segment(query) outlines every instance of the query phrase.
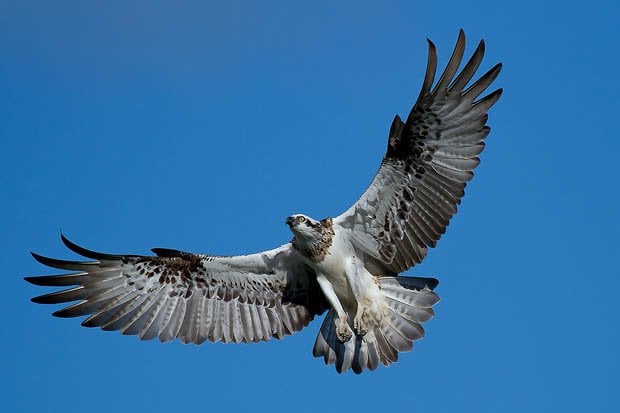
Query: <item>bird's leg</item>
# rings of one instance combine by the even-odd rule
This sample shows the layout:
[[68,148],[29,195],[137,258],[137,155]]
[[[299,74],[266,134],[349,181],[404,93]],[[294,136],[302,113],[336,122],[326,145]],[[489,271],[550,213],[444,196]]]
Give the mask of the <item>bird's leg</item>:
[[336,334],[339,341],[344,343],[352,337],[353,333],[348,324],[348,315],[344,310],[334,290],[332,285],[324,275],[318,273],[317,280],[319,285],[323,293],[332,307],[337,312],[338,318],[338,324],[336,328]]
[[368,332],[368,323],[363,320],[370,316],[370,310],[366,303],[367,299],[363,293],[364,289],[363,284],[363,278],[364,274],[360,273],[357,261],[355,256],[353,256],[350,261],[346,272],[347,279],[356,301],[357,305],[356,314],[354,318],[353,327],[356,334],[362,336]]

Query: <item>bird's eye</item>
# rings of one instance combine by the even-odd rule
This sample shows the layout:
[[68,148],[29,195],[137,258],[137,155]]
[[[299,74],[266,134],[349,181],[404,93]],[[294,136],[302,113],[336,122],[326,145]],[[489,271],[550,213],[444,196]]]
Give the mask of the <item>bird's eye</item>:
[[307,219],[303,216],[299,216],[298,218],[297,216],[297,220],[301,223],[305,222],[306,220]]

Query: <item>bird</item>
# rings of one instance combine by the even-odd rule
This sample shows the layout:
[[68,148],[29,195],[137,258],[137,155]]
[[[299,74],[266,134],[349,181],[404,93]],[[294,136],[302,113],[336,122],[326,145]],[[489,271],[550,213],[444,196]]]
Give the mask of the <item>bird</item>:
[[285,221],[293,235],[291,241],[271,250],[246,255],[226,256],[199,254],[164,248],[152,248],[153,255],[119,255],[96,252],[77,245],[61,233],[61,239],[68,249],[87,259],[78,261],[49,258],[32,252],[33,257],[43,265],[70,272],[59,275],[27,276],[25,280],[38,286],[64,288],[32,298],[35,303],[49,304],[70,303],[52,315],[64,318],[88,316],[81,322],[82,326],[114,330],[146,340],[157,338],[162,342],[178,339],[184,343],[222,342],[251,343],[283,338],[303,329],[316,317],[325,314],[311,353],[341,373],[351,370],[357,374],[396,362],[400,353],[412,350],[413,342],[426,335],[422,325],[434,316],[434,306],[439,300],[436,278],[401,275],[425,258],[429,248],[435,247],[458,208],[489,134],[488,111],[500,98],[503,89],[497,89],[481,97],[496,79],[502,67],[500,62],[473,81],[486,52],[483,39],[459,72],[466,45],[465,32],[460,29],[456,45],[442,74],[436,82],[437,52],[434,43],[428,39],[428,59],[421,90],[405,121],[396,115],[389,130],[387,148],[376,175],[360,198],[342,214],[318,220],[304,214],[291,214]]

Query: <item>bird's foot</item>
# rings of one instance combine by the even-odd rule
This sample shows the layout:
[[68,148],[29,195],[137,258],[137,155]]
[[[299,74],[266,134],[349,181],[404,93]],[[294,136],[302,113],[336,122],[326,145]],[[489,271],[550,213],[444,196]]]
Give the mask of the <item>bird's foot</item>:
[[359,306],[358,310],[354,319],[353,327],[356,335],[363,336],[368,333],[367,323],[363,321],[367,313],[367,307],[363,306]]
[[349,326],[348,322],[348,318],[345,314],[345,316],[340,318],[338,324],[336,328],[336,333],[338,341],[342,343],[346,342],[352,338],[353,332]]

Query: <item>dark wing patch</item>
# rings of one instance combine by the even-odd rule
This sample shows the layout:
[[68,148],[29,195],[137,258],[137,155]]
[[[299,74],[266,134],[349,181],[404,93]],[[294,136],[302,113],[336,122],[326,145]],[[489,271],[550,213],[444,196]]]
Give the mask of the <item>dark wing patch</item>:
[[50,267],[79,272],[68,274],[24,278],[30,283],[41,286],[72,287],[67,289],[32,298],[35,303],[50,304],[78,302],[53,313],[59,317],[76,317],[89,315],[81,325],[137,335],[142,339],[151,339],[157,337],[163,342],[178,338],[185,342],[201,343],[206,340],[228,342],[253,342],[282,337],[300,330],[325,309],[327,305],[312,273],[297,258],[297,253],[288,245],[263,253],[234,257],[218,257],[199,255],[173,250],[157,249],[158,256],[112,255],[88,250],[73,243],[62,235],[62,240],[69,249],[94,261],[71,261],[54,259],[32,254],[36,260]]
[[356,204],[334,221],[354,231],[352,238],[358,249],[377,260],[393,273],[401,272],[422,261],[429,247],[434,247],[457,210],[467,183],[473,176],[473,170],[480,162],[478,156],[484,148],[484,140],[489,132],[487,111],[501,96],[502,90],[498,89],[484,97],[478,98],[493,82],[501,70],[501,64],[496,65],[465,89],[479,67],[484,54],[484,41],[480,42],[472,56],[461,71],[457,74],[465,49],[465,35],[461,29],[456,46],[446,68],[432,90],[437,66],[436,48],[429,39],[429,53],[426,74],[420,94],[405,123],[396,115],[390,129],[387,150],[380,168],[372,183]]

